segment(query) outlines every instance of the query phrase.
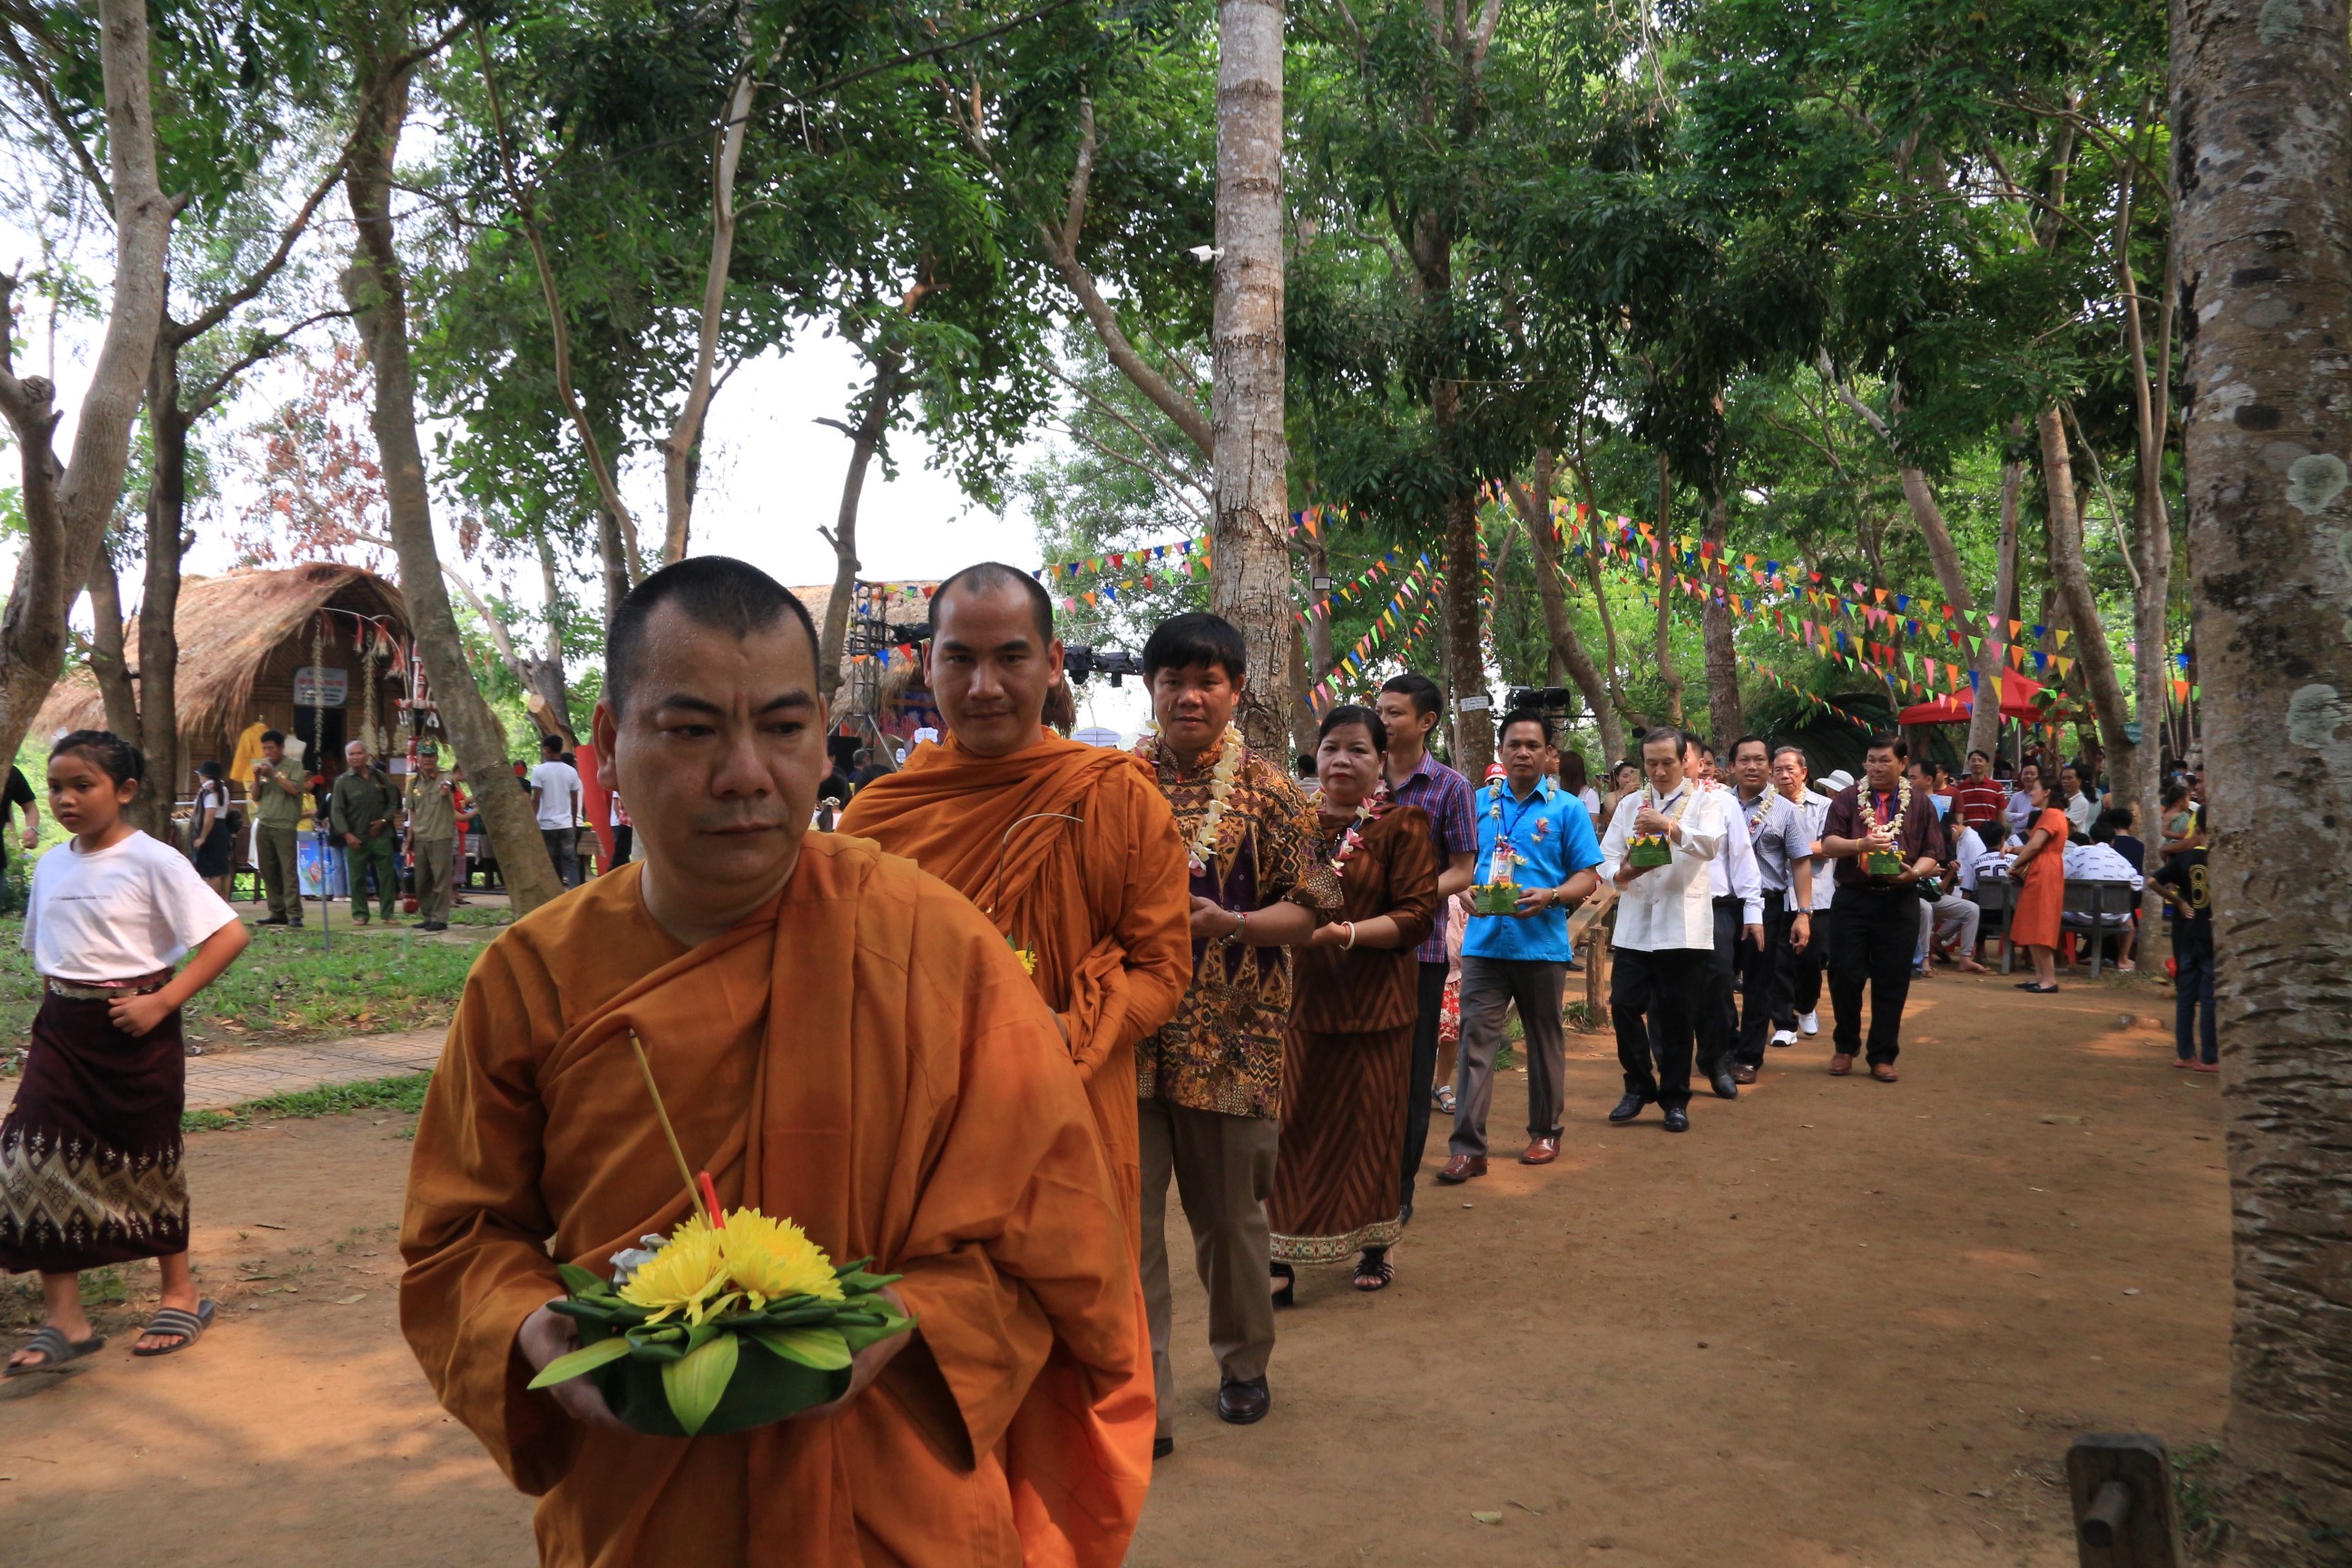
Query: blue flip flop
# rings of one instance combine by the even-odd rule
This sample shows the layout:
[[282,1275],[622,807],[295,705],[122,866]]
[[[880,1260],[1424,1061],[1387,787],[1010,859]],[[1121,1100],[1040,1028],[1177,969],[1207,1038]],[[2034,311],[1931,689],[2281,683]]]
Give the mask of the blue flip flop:
[[154,1357],[177,1353],[192,1346],[210,1325],[216,1313],[216,1304],[209,1299],[201,1300],[194,1311],[167,1307],[159,1310],[142,1331],[142,1337],[152,1335],[178,1335],[178,1342],[165,1346],[150,1348],[134,1345],[131,1353],[139,1357]]
[[70,1363],[94,1354],[108,1342],[104,1336],[97,1335],[79,1342],[71,1342],[55,1326],[43,1326],[19,1349],[41,1354],[45,1359],[37,1363],[7,1365],[0,1375],[8,1378],[61,1371]]

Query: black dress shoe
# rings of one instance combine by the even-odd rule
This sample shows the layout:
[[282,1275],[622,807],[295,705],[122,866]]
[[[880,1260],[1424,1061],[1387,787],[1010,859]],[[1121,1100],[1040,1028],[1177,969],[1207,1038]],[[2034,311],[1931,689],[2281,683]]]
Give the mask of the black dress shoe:
[[1217,1405],[1218,1416],[1228,1424],[1244,1425],[1253,1424],[1264,1418],[1270,1408],[1270,1393],[1267,1379],[1263,1375],[1251,1380],[1227,1379],[1222,1380]]
[[1690,1123],[1686,1109],[1678,1105],[1664,1109],[1664,1125],[1666,1131],[1673,1133],[1684,1132],[1689,1131]]
[[1166,1458],[1172,1454],[1175,1445],[1173,1436],[1155,1436],[1152,1448],[1152,1458],[1156,1461]]
[[1612,1124],[1625,1124],[1638,1118],[1647,1102],[1643,1097],[1636,1093],[1628,1092],[1608,1113],[1608,1121]]
[[1728,1067],[1717,1068],[1711,1076],[1710,1082],[1713,1093],[1718,1098],[1726,1100],[1738,1100],[1739,1091],[1738,1087]]

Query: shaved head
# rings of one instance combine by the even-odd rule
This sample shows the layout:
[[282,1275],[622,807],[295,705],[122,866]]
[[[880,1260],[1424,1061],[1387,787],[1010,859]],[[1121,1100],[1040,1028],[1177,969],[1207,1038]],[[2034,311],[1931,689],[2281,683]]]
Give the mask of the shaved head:
[[1051,597],[1042,585],[1028,574],[1001,563],[985,562],[964,568],[942,582],[932,596],[931,622],[935,626],[942,620],[949,598],[954,595],[971,596],[994,593],[1017,592],[1025,595],[1033,614],[1040,647],[1054,640],[1054,614]]
[[604,700],[618,712],[624,708],[644,657],[647,624],[663,605],[675,605],[687,626],[721,630],[741,639],[794,620],[807,638],[813,667],[818,660],[818,638],[806,608],[792,592],[753,565],[727,556],[703,556],[680,561],[643,579],[618,605],[607,631]]

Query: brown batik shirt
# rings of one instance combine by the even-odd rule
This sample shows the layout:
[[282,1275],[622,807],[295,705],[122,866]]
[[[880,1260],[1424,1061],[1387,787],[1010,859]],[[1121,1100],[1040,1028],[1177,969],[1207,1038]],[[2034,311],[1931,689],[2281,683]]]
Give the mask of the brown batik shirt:
[[[1273,1119],[1279,1113],[1282,1045],[1293,1004],[1293,950],[1195,939],[1192,980],[1175,1018],[1137,1046],[1138,1097],[1224,1114]],[[1319,854],[1315,810],[1286,773],[1246,747],[1219,822],[1216,843],[1204,868],[1191,875],[1191,891],[1234,911],[1249,912],[1281,900],[1298,903],[1316,912],[1318,924],[1337,912],[1342,900],[1339,879]],[[1137,748],[1154,771],[1189,847],[1211,800],[1214,756],[1182,773],[1171,754],[1154,738]]]

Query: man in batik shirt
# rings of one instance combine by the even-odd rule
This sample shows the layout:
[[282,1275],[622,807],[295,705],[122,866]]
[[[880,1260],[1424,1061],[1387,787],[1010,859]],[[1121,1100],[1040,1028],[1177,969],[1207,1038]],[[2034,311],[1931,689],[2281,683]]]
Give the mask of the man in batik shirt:
[[1213,615],[1192,612],[1160,626],[1142,651],[1159,731],[1139,748],[1168,797],[1189,852],[1193,976],[1176,1016],[1137,1047],[1142,1193],[1143,1279],[1158,1386],[1157,1456],[1172,1449],[1174,1391],[1170,1352],[1171,1294],[1165,1230],[1166,1193],[1172,1174],[1193,1231],[1196,1267],[1209,1297],[1209,1337],[1220,1363],[1219,1415],[1231,1424],[1259,1421],[1271,1405],[1265,1372],[1275,1341],[1266,1205],[1275,1175],[1282,1047],[1292,1003],[1292,945],[1304,942],[1341,903],[1338,878],[1319,854],[1313,809],[1279,766],[1246,747],[1231,720],[1246,679],[1244,642],[1234,626]]

